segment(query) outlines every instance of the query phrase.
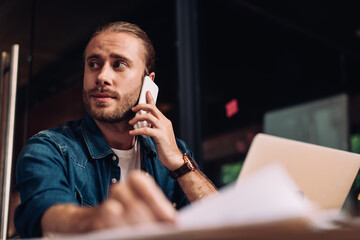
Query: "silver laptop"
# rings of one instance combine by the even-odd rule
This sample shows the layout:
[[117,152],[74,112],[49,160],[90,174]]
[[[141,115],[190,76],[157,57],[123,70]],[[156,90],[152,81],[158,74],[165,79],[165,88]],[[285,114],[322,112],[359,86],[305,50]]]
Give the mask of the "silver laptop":
[[240,183],[253,173],[271,163],[279,163],[283,165],[289,174],[305,196],[314,203],[323,209],[336,209],[341,210],[344,203],[360,167],[360,155],[358,154],[321,146],[260,133],[255,136],[252,143],[237,181]]

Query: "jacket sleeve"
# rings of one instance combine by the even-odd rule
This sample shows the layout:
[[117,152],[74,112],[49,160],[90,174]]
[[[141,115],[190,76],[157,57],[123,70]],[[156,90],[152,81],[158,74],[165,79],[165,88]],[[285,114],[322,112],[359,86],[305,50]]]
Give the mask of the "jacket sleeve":
[[47,209],[53,205],[59,203],[72,203],[77,204],[76,199],[73,195],[71,189],[67,176],[69,173],[67,165],[66,148],[53,136],[48,133],[44,132],[31,138],[20,154],[17,162],[16,175],[16,182],[15,189],[20,192],[21,203],[15,211],[15,226],[18,234],[22,237],[38,237],[42,236],[41,223],[42,216]]

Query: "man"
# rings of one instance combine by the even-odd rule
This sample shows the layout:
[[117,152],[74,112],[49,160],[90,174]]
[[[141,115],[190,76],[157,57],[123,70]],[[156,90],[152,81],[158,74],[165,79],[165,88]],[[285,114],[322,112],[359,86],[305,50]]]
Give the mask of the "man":
[[[29,139],[18,160],[16,189],[20,192],[21,202],[15,213],[15,225],[20,237],[36,237],[51,232],[76,233],[114,227],[160,221],[174,222],[176,218],[174,207],[179,208],[215,192],[215,187],[196,167],[196,163],[192,161],[192,154],[183,141],[175,138],[171,122],[158,110],[149,91],[146,96],[147,104],[137,104],[143,78],[147,75],[154,81],[154,49],[145,32],[135,25],[124,22],[116,22],[104,26],[93,35],[84,52],[85,64],[83,88],[83,98],[85,107],[88,114],[81,120],[69,122],[65,126],[43,131]],[[144,120],[153,126],[134,129],[132,125]],[[148,111],[147,114],[134,116],[140,110]],[[150,136],[143,139],[142,135]]]

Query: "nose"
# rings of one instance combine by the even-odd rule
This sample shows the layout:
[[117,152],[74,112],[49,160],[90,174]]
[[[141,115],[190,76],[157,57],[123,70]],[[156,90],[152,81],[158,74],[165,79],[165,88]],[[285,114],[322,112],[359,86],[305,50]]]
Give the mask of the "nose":
[[113,71],[110,65],[108,64],[104,64],[102,68],[97,77],[97,81],[96,84],[99,85],[112,85],[112,82],[114,75]]

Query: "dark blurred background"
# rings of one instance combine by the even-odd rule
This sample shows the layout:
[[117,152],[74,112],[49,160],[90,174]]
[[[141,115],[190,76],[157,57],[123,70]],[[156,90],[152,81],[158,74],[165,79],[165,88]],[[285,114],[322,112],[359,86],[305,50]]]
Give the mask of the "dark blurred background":
[[9,50],[12,44],[20,43],[20,58],[16,123],[15,160],[26,139],[40,130],[56,126],[84,115],[81,97],[83,66],[82,56],[85,45],[94,30],[100,25],[109,21],[122,20],[136,23],[148,33],[154,44],[157,54],[156,82],[160,89],[157,105],[173,123],[176,135],[189,143],[204,171],[215,184],[220,187],[232,181],[239,170],[255,134],[263,131],[263,117],[266,112],[344,93],[349,97],[349,138],[356,139],[360,130],[360,2],[355,0],[336,1],[312,0],[271,1],[249,0],[122,0],[105,0],[101,1],[83,0],[70,1],[32,0],[0,0],[0,50]]

